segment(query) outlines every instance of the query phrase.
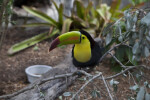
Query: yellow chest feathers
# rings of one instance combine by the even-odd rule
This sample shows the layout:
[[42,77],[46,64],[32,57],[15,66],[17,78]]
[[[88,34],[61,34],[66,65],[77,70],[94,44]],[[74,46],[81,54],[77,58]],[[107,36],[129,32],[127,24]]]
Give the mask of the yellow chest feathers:
[[79,62],[85,63],[86,62],[90,60],[91,58],[91,52],[90,41],[85,37],[83,38],[81,38],[81,43],[79,44],[75,44],[74,51],[74,58]]

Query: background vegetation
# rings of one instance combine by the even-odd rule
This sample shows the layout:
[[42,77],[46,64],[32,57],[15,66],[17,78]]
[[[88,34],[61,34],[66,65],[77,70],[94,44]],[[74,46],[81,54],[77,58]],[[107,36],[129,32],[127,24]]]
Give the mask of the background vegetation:
[[[32,23],[21,26],[24,27],[30,27],[43,26],[41,27],[47,26],[51,28],[49,32],[39,34],[31,38],[21,42],[14,45],[9,49],[8,54],[11,55],[38,43],[44,40],[52,37],[72,30],[76,30],[83,29],[94,35],[94,37],[98,37],[102,38],[105,42],[104,43],[105,51],[104,55],[109,54],[111,55],[110,59],[113,67],[111,68],[115,71],[119,72],[124,71],[131,67],[131,68],[135,68],[135,66],[141,66],[141,64],[145,68],[149,69],[147,63],[141,63],[143,62],[149,62],[150,48],[150,14],[149,9],[143,9],[139,8],[142,4],[149,0],[130,0],[133,6],[125,6],[124,8],[120,9],[121,0],[119,0],[112,2],[111,6],[106,5],[101,3],[94,9],[93,2],[89,0],[88,6],[84,6],[83,1],[75,0],[73,9],[70,16],[64,15],[63,13],[64,5],[60,3],[59,7],[53,0],[53,3],[58,13],[58,19],[57,21],[35,8],[31,7],[23,6],[23,9],[29,13],[45,21],[45,23]],[[128,100],[150,100],[150,95],[148,91],[146,91],[150,88],[150,84],[148,81],[142,82],[145,85],[139,85],[141,77],[144,73],[142,67],[137,67],[138,72],[134,73],[127,71],[135,76],[137,81],[134,86],[129,87],[131,90],[136,92],[135,96],[129,98]],[[13,0],[6,0],[0,2],[0,11],[1,9],[0,18],[0,29],[1,33],[0,48],[6,35],[6,31],[8,27],[8,23],[10,22],[9,17],[12,13],[11,9]],[[116,92],[117,90],[117,86],[119,82],[112,79],[110,83]],[[93,92],[92,95],[97,96],[100,94],[97,92]],[[2,30],[2,25],[3,27],[4,30]],[[113,53],[110,51],[114,51]],[[3,25],[4,22],[4,27]]]

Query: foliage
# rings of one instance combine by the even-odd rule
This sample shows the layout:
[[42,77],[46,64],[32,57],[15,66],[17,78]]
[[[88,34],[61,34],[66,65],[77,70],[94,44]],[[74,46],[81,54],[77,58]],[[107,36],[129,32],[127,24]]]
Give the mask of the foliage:
[[[122,16],[124,9],[120,10],[119,9],[119,5],[120,7],[121,0],[115,1],[113,1],[111,7],[110,7],[105,4],[101,4],[95,8],[94,9],[92,1],[89,1],[89,3],[86,7],[84,6],[82,1],[76,0],[74,2],[74,7],[72,11],[71,17],[69,17],[63,14],[63,4],[60,4],[59,8],[55,2],[53,2],[58,13],[58,21],[56,21],[49,16],[42,12],[34,8],[27,7],[25,6],[23,7],[24,9],[25,10],[31,14],[45,21],[45,23],[32,23],[24,25],[23,26],[27,27],[40,26],[44,26],[53,27],[52,33],[54,29],[54,31],[59,31],[51,36],[57,34],[64,33],[70,30],[73,30],[84,29],[90,33],[92,33],[96,36],[100,36],[101,38],[101,34],[103,29],[106,25],[107,24],[120,16]],[[104,38],[106,35],[106,46],[109,48],[110,45],[114,43],[118,43],[123,41],[126,37],[124,36],[130,33],[131,32],[124,32],[125,30],[134,24],[129,22],[131,19],[127,17],[126,19],[128,19],[127,23],[118,22],[117,24],[113,25],[114,30],[110,30],[108,31],[112,31],[107,34],[108,30],[107,32],[103,32],[104,34],[103,33]],[[128,48],[128,50],[125,50],[125,55],[128,55],[128,58],[130,62],[135,65],[136,63],[135,61],[132,56],[131,48]],[[19,51],[31,46],[32,45],[29,45],[24,48],[19,47],[18,51],[19,53]],[[120,55],[119,51],[121,50],[117,48],[118,54],[116,52],[116,55]],[[145,51],[147,52],[149,51],[147,47],[145,47]],[[136,20],[136,15],[138,14],[134,14],[135,18],[134,20]],[[122,54],[120,57],[120,58],[124,58]],[[126,24],[127,24],[127,27],[123,26]],[[12,54],[16,53],[14,52],[10,53]],[[137,47],[138,45],[138,44],[134,46]],[[117,34],[114,33],[115,30]],[[32,41],[28,40],[31,42],[34,42]],[[138,55],[136,54],[134,53],[134,55]],[[26,39],[24,42],[27,41]],[[37,43],[41,41],[36,42]],[[129,7],[124,7],[127,8]],[[29,43],[32,44],[34,43]],[[16,50],[11,50],[14,51]],[[65,16],[65,20],[64,18]],[[122,27],[121,25],[122,23]]]
[[[58,13],[58,21],[56,21],[49,16],[42,12],[34,8],[27,7],[25,6],[23,7],[24,9],[25,10],[31,14],[45,21],[45,23],[32,23],[24,25],[22,25],[26,27],[39,26],[44,26],[53,27],[53,30],[51,31],[58,31],[58,32],[54,34],[49,37],[48,38],[52,37],[53,35],[67,32],[70,30],[78,30],[82,28],[87,29],[89,30],[87,31],[91,31],[95,34],[97,33],[99,34],[104,26],[106,24],[109,22],[110,16],[105,19],[108,13],[110,15],[108,10],[110,10],[106,8],[109,8],[105,3],[104,7],[102,3],[102,6],[97,8],[98,9],[94,9],[92,2],[91,1],[87,7],[84,7],[82,2],[77,0],[74,3],[74,9],[71,17],[66,16],[66,18],[67,19],[63,20],[64,15],[63,14],[63,4],[60,4],[59,8],[55,2],[53,2],[55,6]],[[32,44],[33,45],[47,38],[41,38],[43,39],[41,40],[36,40],[32,41],[29,39],[24,41],[20,43],[15,44],[15,45],[10,48],[8,53],[11,55],[24,49],[31,46],[32,45],[27,45],[30,44]],[[25,43],[26,47],[21,45]],[[106,13],[105,15],[104,11],[105,9]],[[101,10],[99,9],[103,9],[103,11]],[[47,36],[47,34],[44,35]],[[30,41],[32,43],[29,43]],[[73,13],[76,12],[78,13]],[[12,50],[15,49],[17,50]],[[75,9],[76,7],[76,11]]]
[[148,2],[150,0],[130,0],[130,2],[134,5],[136,5],[144,2]]
[[[110,49],[112,45],[122,43],[122,45],[114,49],[114,55],[123,65],[128,66],[132,65],[134,66],[139,64],[139,60],[140,61],[144,59],[148,59],[148,58],[150,54],[150,26],[150,20],[149,22],[150,16],[150,12],[147,12],[146,10],[135,8],[127,10],[124,11],[124,16],[117,20],[116,22],[108,24],[106,28],[104,29],[103,33],[103,37],[105,37],[105,40],[106,50]],[[139,84],[135,83],[135,85],[129,88],[131,89],[131,90],[136,92],[136,95],[132,96],[134,97],[129,97],[128,100],[148,100],[150,99],[150,95],[147,91],[147,90],[149,87],[150,86],[147,81],[145,83],[144,81],[144,86],[142,86],[138,85],[142,82],[142,73],[143,73],[141,69],[140,68],[136,74],[135,72],[136,81],[140,83]],[[116,68],[115,71],[119,69],[121,70],[123,68],[119,67],[118,62],[112,58],[111,59],[112,64],[113,62],[113,67],[111,68]],[[112,84],[113,82],[111,79],[110,83]],[[114,87],[114,91],[116,88],[117,87]],[[134,75],[134,73],[130,74],[133,75]]]
[[[138,86],[137,84],[129,88],[132,90],[136,92],[136,98],[135,96],[136,100],[150,100],[150,95],[147,90],[150,88],[149,86],[150,84],[146,81],[145,83],[144,81],[144,86]],[[130,96],[129,100],[132,100]],[[132,98],[134,98],[133,96]]]
[[122,45],[121,47],[115,49],[115,55],[119,60],[125,64],[130,64],[134,65],[138,64],[135,62],[141,60],[141,59],[149,56],[150,44],[149,46],[150,40],[150,27],[149,29],[150,21],[148,20],[150,17],[150,13],[145,13],[147,12],[136,9],[129,9],[124,12],[124,16],[118,20],[114,23],[110,25],[109,25],[105,28],[102,35],[106,37],[105,41],[106,45],[106,47],[110,48],[111,45],[115,43],[116,44],[120,43],[124,41],[125,41],[126,45]]
[[[69,20],[65,20],[64,23],[66,24],[63,24],[63,7],[62,3],[58,9],[57,5],[54,6],[57,8],[57,12],[59,13],[59,18],[58,22],[53,19],[44,13],[34,8],[30,8],[25,6],[23,8],[28,12],[40,18],[45,21],[47,22],[45,23],[33,23],[24,25],[22,25],[27,27],[40,26],[50,26],[48,27],[52,26],[54,28],[50,29],[51,33],[42,33],[33,37],[30,38],[14,45],[8,50],[8,54],[11,55],[12,55],[24,49],[36,44],[37,43],[38,43],[55,35],[59,33],[61,33],[62,27],[62,26],[65,27],[65,26],[70,27],[71,22]],[[66,30],[69,31],[69,28],[66,28]]]
[[11,55],[18,52],[19,51],[24,49],[30,46],[34,45],[39,42],[40,42],[45,39],[49,38],[58,32],[58,30],[54,30],[51,34],[46,33],[48,32],[40,34],[39,34],[29,39],[23,41],[19,43],[14,45],[9,49],[8,54]]
[[[121,0],[113,1],[111,6],[109,8],[109,6],[105,4],[102,4],[98,5],[95,9],[93,6],[93,2],[91,1],[88,2],[90,3],[86,6],[84,6],[84,2],[77,0],[74,1],[74,6],[70,17],[63,14],[63,4],[60,4],[58,8],[57,4],[53,1],[53,3],[58,13],[58,21],[56,21],[52,18],[44,13],[40,11],[35,8],[29,7],[24,6],[23,8],[28,12],[33,15],[45,21],[44,23],[32,23],[24,25],[22,26],[27,27],[44,26],[53,27],[55,31],[56,30],[59,32],[55,34],[58,34],[67,32],[70,30],[76,30],[83,29],[89,32],[89,33],[93,33],[97,38],[97,36],[101,37],[101,34],[103,29],[106,25],[108,23],[112,20],[119,18],[123,13],[124,10],[130,7],[128,6],[126,7],[121,10],[119,9],[121,2]],[[19,47],[18,51],[19,53],[19,51],[31,46],[32,45],[29,45],[24,48]],[[9,52],[9,54],[13,54],[17,52]],[[109,37],[112,37],[108,35],[106,39],[109,40]],[[11,51],[15,51],[16,50],[11,50]],[[30,39],[28,40],[31,42]],[[36,42],[37,43],[41,41]],[[33,43],[29,43],[32,44],[34,44]],[[21,46],[20,43],[19,45]],[[65,16],[65,20],[64,18]],[[26,39],[25,41],[27,41]],[[12,49],[12,47],[10,48]]]

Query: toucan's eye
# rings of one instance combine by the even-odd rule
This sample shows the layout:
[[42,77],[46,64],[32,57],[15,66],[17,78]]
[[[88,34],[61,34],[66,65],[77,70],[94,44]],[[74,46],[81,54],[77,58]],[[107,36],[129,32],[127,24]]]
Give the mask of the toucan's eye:
[[85,39],[85,37],[82,37],[82,39]]

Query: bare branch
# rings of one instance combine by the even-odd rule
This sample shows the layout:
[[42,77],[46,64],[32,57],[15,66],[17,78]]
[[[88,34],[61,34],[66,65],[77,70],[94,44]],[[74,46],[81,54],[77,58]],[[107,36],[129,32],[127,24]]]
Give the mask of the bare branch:
[[111,52],[108,53],[122,66],[120,67],[126,68],[126,66],[121,63]]
[[84,75],[89,77],[92,76],[92,75],[88,73],[83,70],[78,70],[72,73],[69,73],[58,75],[51,77],[50,77],[46,79],[41,80],[41,81],[36,83],[32,83],[29,87],[25,88],[11,94],[4,95],[0,96],[0,99],[5,98],[10,98],[15,96],[28,90],[30,90],[34,88],[34,87],[45,83],[46,82],[57,79],[62,78],[70,77],[74,75],[77,75],[78,73],[79,72]]
[[114,78],[123,74],[128,71],[132,69],[141,67],[146,69],[150,70],[150,68],[145,66],[146,65],[140,65],[136,66],[126,66],[126,69],[122,71],[121,72],[111,76],[105,78],[106,80]]
[[108,93],[111,100],[113,100],[113,98],[111,94],[107,84],[105,79],[103,75],[101,75],[102,77],[102,79],[106,88]]
[[128,71],[137,67],[138,66],[131,66],[127,68],[119,73],[116,74],[105,78],[106,80],[114,78],[123,74]]
[[110,49],[100,58],[99,62],[101,62],[107,54],[108,54],[117,47],[120,47],[118,46],[122,45],[127,41],[129,40],[126,40],[122,42],[118,44],[117,44]]
[[94,76],[92,77],[94,78],[89,79],[78,91],[74,94],[76,95],[72,95],[74,96],[70,99],[73,100],[74,100],[77,95],[87,86],[90,82],[99,77],[101,77],[99,76],[103,73],[99,72],[100,73]]

